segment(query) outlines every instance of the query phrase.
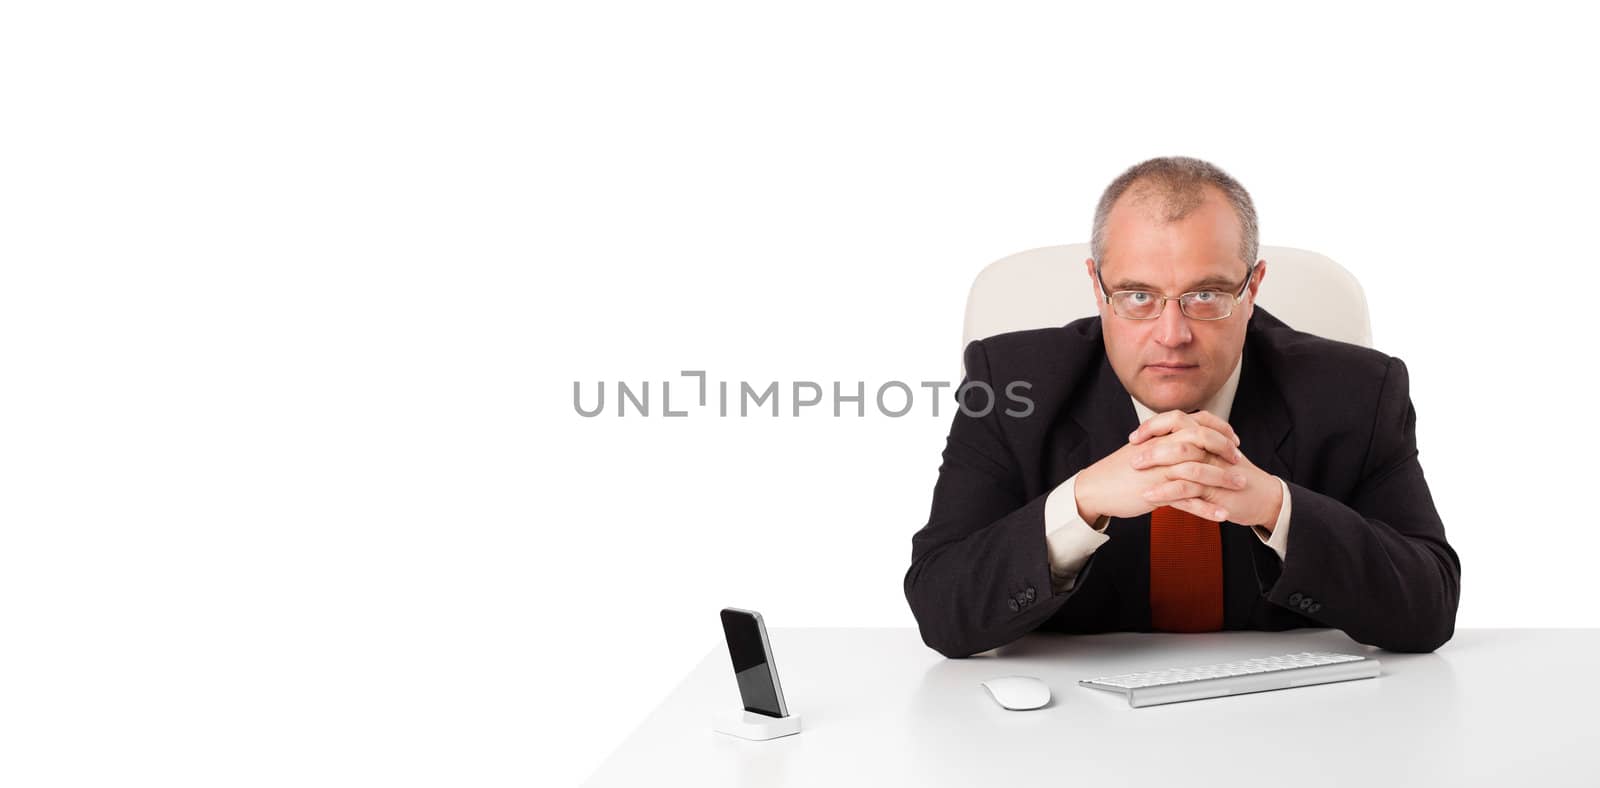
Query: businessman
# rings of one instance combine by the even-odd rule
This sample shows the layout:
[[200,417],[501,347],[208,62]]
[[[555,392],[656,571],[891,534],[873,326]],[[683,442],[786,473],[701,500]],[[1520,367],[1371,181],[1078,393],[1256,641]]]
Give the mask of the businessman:
[[1029,632],[1279,630],[1308,626],[1339,628],[1359,642],[1397,651],[1429,652],[1451,639],[1459,596],[1460,560],[1448,543],[1419,463],[1406,366],[1383,353],[1295,331],[1254,304],[1269,267],[1259,258],[1256,214],[1246,189],[1214,165],[1189,158],[1160,158],[1131,167],[1108,186],[1096,210],[1086,276],[1100,314],[1059,327],[1010,333],[972,342],[965,351],[967,379],[997,390],[1025,381],[1033,409],[986,408],[981,387],[972,387],[949,432],[927,524],[916,533],[904,589],[925,643],[948,657],[963,657],[1011,642]]

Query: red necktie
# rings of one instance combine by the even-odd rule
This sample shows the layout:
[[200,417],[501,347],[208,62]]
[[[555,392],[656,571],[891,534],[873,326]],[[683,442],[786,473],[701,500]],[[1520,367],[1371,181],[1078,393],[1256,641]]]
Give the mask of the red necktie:
[[1164,505],[1151,513],[1150,530],[1150,599],[1153,630],[1174,632],[1204,632],[1221,630],[1223,622],[1223,599],[1221,536],[1219,523]]

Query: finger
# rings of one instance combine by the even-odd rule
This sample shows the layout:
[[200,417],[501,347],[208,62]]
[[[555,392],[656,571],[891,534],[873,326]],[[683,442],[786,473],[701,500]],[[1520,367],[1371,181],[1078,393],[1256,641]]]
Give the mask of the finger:
[[1162,436],[1146,444],[1146,448],[1135,453],[1130,462],[1132,467],[1137,470],[1164,465],[1173,465],[1184,462],[1207,460],[1209,455],[1233,465],[1243,460],[1242,454],[1225,436],[1212,430],[1197,426],[1173,434]]
[[[1207,452],[1234,463],[1238,462],[1243,459],[1242,455],[1232,437],[1209,427],[1203,426],[1195,426],[1189,439],[1199,441]],[[1190,430],[1180,434],[1190,435]]]
[[1208,456],[1204,448],[1189,441],[1169,435],[1147,444],[1147,449],[1135,454],[1132,460],[1132,467],[1137,470],[1160,466],[1168,466],[1191,461],[1202,461]]
[[1206,410],[1200,410],[1190,414],[1178,409],[1161,413],[1144,422],[1129,435],[1129,443],[1138,444],[1155,437],[1172,433],[1197,424],[1213,430],[1223,435],[1234,447],[1242,443],[1237,434],[1226,421]]
[[1172,480],[1187,480],[1211,487],[1224,487],[1236,490],[1243,490],[1246,485],[1246,479],[1241,471],[1223,468],[1206,462],[1185,462],[1165,467],[1165,478]]
[[1215,504],[1198,499],[1191,498],[1163,504],[1189,513],[1207,520],[1221,522],[1227,520],[1228,514],[1226,509]]
[[1156,415],[1139,425],[1129,436],[1129,443],[1138,444],[1150,438],[1168,434],[1191,424],[1195,421],[1190,414],[1180,410],[1171,410]]
[[1190,414],[1198,424],[1216,431],[1226,436],[1237,447],[1241,441],[1237,434],[1226,421],[1206,410],[1203,410]]
[[1187,441],[1170,436],[1163,436],[1154,442],[1148,443],[1146,449],[1135,454],[1131,461],[1132,467],[1137,470],[1166,465],[1173,465],[1189,461],[1202,461],[1207,454],[1203,448]]
[[1195,482],[1184,480],[1174,480],[1160,483],[1144,491],[1141,495],[1147,502],[1158,505],[1168,505],[1178,501],[1193,499],[1201,499],[1208,495],[1209,488]]

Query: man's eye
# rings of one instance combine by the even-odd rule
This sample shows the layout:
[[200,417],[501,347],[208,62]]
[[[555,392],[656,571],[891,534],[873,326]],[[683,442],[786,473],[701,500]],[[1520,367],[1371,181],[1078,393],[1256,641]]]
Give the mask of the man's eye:
[[1219,293],[1215,291],[1199,291],[1194,294],[1194,300],[1199,303],[1208,303],[1220,297]]
[[1131,304],[1142,305],[1149,303],[1152,298],[1151,294],[1144,292],[1136,292],[1129,293],[1128,298]]

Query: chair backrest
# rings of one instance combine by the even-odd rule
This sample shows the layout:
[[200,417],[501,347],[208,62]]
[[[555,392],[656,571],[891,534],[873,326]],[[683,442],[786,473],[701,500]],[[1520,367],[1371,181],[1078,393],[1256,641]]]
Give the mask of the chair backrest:
[[[973,282],[967,302],[962,347],[974,340],[1012,331],[1063,325],[1076,319],[1097,314],[1096,297],[1083,267],[1089,255],[1089,244],[1072,244],[1037,248],[1008,256],[986,266]],[[1258,257],[1267,261],[1268,269],[1256,302],[1294,329],[1331,339],[1370,347],[1372,339],[1367,303],[1361,285],[1347,270],[1326,256],[1291,247],[1262,246]]]

